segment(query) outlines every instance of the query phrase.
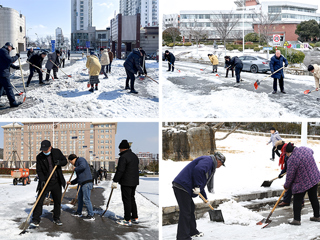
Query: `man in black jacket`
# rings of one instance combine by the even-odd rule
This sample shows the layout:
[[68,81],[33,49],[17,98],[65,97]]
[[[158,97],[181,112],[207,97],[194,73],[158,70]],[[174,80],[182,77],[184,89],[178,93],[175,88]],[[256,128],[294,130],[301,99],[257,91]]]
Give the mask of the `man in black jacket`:
[[164,57],[166,61],[167,59],[168,63],[168,70],[166,71],[170,72],[171,70],[171,66],[172,68],[172,72],[174,71],[174,67],[175,57],[172,53],[167,50],[165,51],[165,55]]
[[119,146],[120,152],[120,157],[118,163],[117,169],[115,175],[113,179],[112,188],[117,188],[117,183],[121,184],[121,189],[122,199],[124,207],[124,220],[118,220],[117,223],[121,225],[130,226],[134,223],[138,224],[138,217],[137,208],[135,200],[135,191],[138,184],[139,186],[139,160],[137,156],[131,151],[130,146],[127,140],[122,140]]
[[10,57],[10,53],[14,48],[12,44],[13,43],[7,42],[0,50],[0,85],[1,93],[3,89],[6,91],[7,97],[10,103],[10,107],[16,107],[23,103],[22,102],[18,102],[15,100],[15,96],[12,89],[13,89],[12,85],[10,81],[10,67],[17,70],[20,69],[19,66],[16,66],[12,64],[21,56],[17,53],[15,57]]
[[[32,55],[29,61],[31,63],[30,66],[30,74],[28,78],[27,84],[27,88],[28,87],[30,83],[34,73],[34,71],[38,71],[37,72],[39,76],[39,85],[44,84],[43,80],[43,76],[41,71],[39,70],[42,69],[42,63],[44,58],[45,58],[47,54],[45,51],[40,54],[38,53]],[[38,69],[39,67],[41,69]],[[36,68],[37,66],[38,68]]]
[[56,165],[57,167],[50,180],[48,184],[36,206],[34,210],[33,217],[31,225],[36,227],[39,226],[40,221],[40,217],[42,213],[43,202],[47,193],[51,192],[54,203],[53,216],[53,221],[56,225],[60,226],[63,224],[60,220],[62,191],[61,186],[65,187],[66,183],[62,171],[61,166],[65,166],[67,163],[67,159],[60,150],[52,147],[50,141],[46,140],[41,142],[40,152],[36,158],[36,171],[39,177],[39,183],[38,181],[37,191],[41,192],[45,184],[53,170]]
[[[130,93],[138,94],[138,93],[134,88],[134,84],[135,78],[134,74],[136,74],[139,70],[139,74],[144,75],[143,69],[141,68],[140,63],[140,58],[142,57],[142,53],[141,52],[137,50],[133,50],[129,55],[126,60],[124,64],[127,76],[126,80],[126,84],[125,89],[131,89]],[[129,85],[129,80],[131,80],[130,84],[130,88]]]
[[230,66],[231,69],[235,68],[236,80],[236,84],[234,86],[239,88],[241,79],[240,74],[243,68],[243,64],[241,60],[236,56],[230,59],[230,56],[225,56],[225,63]]

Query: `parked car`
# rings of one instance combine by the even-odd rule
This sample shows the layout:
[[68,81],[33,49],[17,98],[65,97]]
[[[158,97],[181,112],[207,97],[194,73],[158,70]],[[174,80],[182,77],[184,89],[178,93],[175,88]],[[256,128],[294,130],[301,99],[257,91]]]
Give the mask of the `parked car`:
[[259,56],[253,56],[243,55],[245,56],[241,56],[238,58],[242,61],[243,65],[243,71],[249,71],[253,73],[263,72],[265,73],[268,71],[270,71],[269,60],[266,59]]

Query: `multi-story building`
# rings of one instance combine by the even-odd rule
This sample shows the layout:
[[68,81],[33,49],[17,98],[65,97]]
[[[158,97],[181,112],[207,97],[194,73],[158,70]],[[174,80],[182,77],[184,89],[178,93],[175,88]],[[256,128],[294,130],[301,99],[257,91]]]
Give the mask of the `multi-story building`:
[[136,14],[140,13],[140,22],[142,27],[154,27],[159,25],[159,4],[158,0],[120,0],[119,5],[119,12],[124,16],[136,15]]
[[96,42],[96,46],[98,46],[100,48],[109,48],[111,43],[110,33],[110,29],[109,27],[104,30],[96,30],[96,37],[95,35]]
[[79,156],[85,157],[89,163],[94,165],[95,169],[101,166],[108,170],[110,161],[114,166],[115,144],[115,136],[117,129],[117,123],[97,122],[61,122],[57,123],[43,122],[23,122],[23,125],[15,123],[9,124],[1,127],[4,129],[4,159],[7,163],[7,167],[13,166],[11,157],[13,150],[17,153],[21,160],[24,167],[30,167],[35,163],[36,157],[39,152],[41,141],[46,140],[44,139],[51,141],[52,146],[61,150],[66,157],[71,154],[74,153]]
[[[16,48],[18,47],[19,52],[27,50],[26,49],[26,21],[25,16],[20,13],[16,10],[11,8],[3,7],[0,4],[0,47],[1,47],[7,42],[11,42],[14,46]],[[16,49],[12,51],[12,54],[15,54],[17,49]]]
[[[136,154],[139,159],[139,164],[142,166],[147,166],[152,162],[156,161],[157,163],[159,160],[159,154],[156,154],[148,152],[138,152],[140,153],[136,153]],[[115,162],[117,166],[119,158],[119,157],[116,157]]]
[[180,26],[180,15],[178,14],[163,14],[163,26],[162,24],[163,30],[164,30],[171,27],[179,28]]
[[234,39],[241,38],[243,29],[245,34],[256,31],[258,34],[261,23],[259,18],[262,14],[269,17],[273,15],[276,16],[275,21],[269,24],[272,26],[272,31],[268,34],[281,34],[284,36],[284,40],[289,41],[296,41],[298,37],[294,32],[295,32],[296,27],[300,22],[313,19],[320,23],[320,14],[317,13],[318,7],[317,5],[313,5],[302,3],[291,2],[289,1],[259,2],[259,0],[245,0],[245,6],[243,9],[243,0],[236,0],[235,3],[237,7],[235,11],[227,10],[208,10],[198,11],[196,10],[180,11],[180,29],[183,34],[188,40],[190,29],[195,28],[202,28],[202,31],[206,33],[208,39],[219,39],[220,37],[215,27],[216,19],[229,18],[231,23],[236,23],[229,35],[229,38]]

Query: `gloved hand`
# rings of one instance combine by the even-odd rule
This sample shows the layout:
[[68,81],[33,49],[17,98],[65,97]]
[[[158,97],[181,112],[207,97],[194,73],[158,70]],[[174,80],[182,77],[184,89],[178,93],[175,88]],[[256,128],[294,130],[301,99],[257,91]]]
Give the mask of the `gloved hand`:
[[20,58],[20,54],[18,53],[15,55],[19,58]]
[[200,188],[198,187],[196,187],[191,190],[193,190],[193,194],[198,195],[200,192]]
[[54,162],[56,166],[60,166],[61,164],[61,160],[54,160]]
[[278,177],[279,179],[283,177],[283,176],[281,172]]
[[113,182],[111,186],[111,188],[116,189],[117,187],[117,183],[115,182]]

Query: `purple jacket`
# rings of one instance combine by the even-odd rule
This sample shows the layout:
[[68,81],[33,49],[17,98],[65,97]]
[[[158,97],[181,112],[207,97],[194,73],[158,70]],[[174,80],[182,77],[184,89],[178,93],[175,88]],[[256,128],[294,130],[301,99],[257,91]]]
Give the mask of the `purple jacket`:
[[284,187],[287,189],[291,188],[293,194],[301,193],[306,191],[320,182],[320,173],[313,156],[313,150],[309,148],[305,147],[295,147],[291,155],[287,161],[287,172],[286,181]]

